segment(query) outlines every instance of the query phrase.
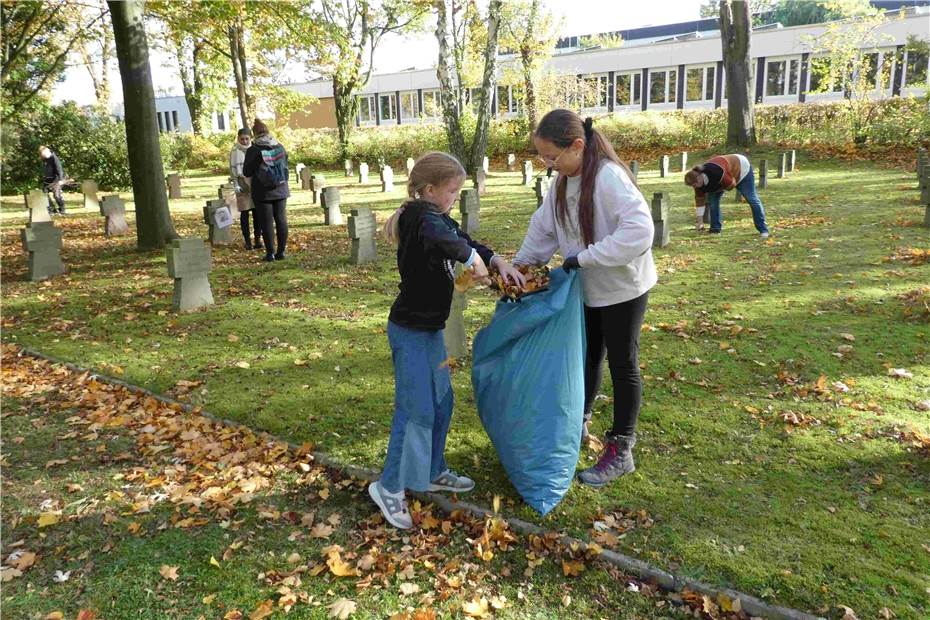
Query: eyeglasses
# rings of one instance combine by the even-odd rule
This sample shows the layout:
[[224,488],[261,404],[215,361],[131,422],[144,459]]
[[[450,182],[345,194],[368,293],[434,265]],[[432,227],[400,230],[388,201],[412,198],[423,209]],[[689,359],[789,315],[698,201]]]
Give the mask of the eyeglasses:
[[548,167],[554,167],[562,155],[569,147],[564,147],[557,156],[553,159],[540,155],[537,156],[537,160],[544,164]]

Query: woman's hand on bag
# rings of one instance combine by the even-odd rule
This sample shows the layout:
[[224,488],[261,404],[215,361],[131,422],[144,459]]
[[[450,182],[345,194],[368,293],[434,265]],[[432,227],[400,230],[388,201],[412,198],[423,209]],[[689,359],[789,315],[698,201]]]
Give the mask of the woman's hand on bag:
[[489,273],[486,265],[479,254],[475,253],[475,259],[471,267],[473,278],[477,281],[486,284],[490,281]]
[[519,285],[521,288],[525,287],[525,276],[510,263],[496,254],[491,260],[491,267],[498,271],[506,283]]

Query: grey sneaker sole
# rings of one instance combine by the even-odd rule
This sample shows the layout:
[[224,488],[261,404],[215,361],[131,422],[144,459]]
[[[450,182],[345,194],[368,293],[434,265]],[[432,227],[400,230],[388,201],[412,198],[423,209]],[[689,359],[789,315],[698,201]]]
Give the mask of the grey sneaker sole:
[[462,493],[468,492],[474,489],[474,482],[469,486],[460,488],[456,488],[451,486],[443,485],[439,485],[431,483],[426,491],[431,492],[435,492],[444,491]]
[[636,470],[635,465],[633,468],[611,479],[603,481],[593,481],[585,479],[583,475],[586,472],[580,472],[577,476],[580,482],[593,488],[601,488],[625,475],[632,473]]
[[400,529],[408,529],[412,528],[412,522],[410,524],[399,522],[394,518],[392,516],[386,508],[380,493],[376,487],[378,484],[377,480],[368,486],[368,493],[372,500],[376,503],[385,519],[394,527]]

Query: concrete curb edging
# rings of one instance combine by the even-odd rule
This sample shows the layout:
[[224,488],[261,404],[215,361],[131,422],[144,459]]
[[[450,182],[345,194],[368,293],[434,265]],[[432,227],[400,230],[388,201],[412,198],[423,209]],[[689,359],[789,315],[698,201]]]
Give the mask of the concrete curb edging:
[[[720,593],[732,600],[739,600],[744,611],[751,616],[759,616],[775,620],[825,620],[821,617],[787,607],[770,604],[758,598],[729,588],[717,587],[663,570],[641,560],[607,549],[600,552],[600,559],[644,580],[654,582],[664,590],[678,592],[687,588],[715,599]],[[20,351],[20,355],[26,355],[66,367],[76,372],[89,374],[93,378],[150,397],[163,403],[177,407],[187,413],[201,415],[217,423],[228,427],[256,431],[238,422],[218,417],[192,405],[184,403],[113,377],[93,371],[16,344]],[[451,501],[449,497],[437,493],[411,492],[414,496],[435,504],[447,513],[457,510],[463,510],[477,517],[483,518],[495,515],[491,510],[468,502]],[[380,472],[376,470],[345,464],[322,452],[314,451],[310,453],[316,462],[356,478],[371,481],[378,479]],[[514,530],[525,536],[530,534],[541,535],[548,532],[543,527],[512,517],[504,519]],[[563,535],[559,540],[564,544],[589,545],[587,541]],[[301,447],[291,442],[282,440],[269,433],[263,433],[295,449]]]

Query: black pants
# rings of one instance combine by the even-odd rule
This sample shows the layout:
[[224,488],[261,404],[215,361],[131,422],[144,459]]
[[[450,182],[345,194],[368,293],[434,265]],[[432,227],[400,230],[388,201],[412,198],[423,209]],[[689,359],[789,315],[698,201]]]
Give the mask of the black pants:
[[[255,209],[258,213],[258,219],[260,223],[261,233],[265,245],[266,253],[270,254],[274,253],[280,255],[284,253],[288,235],[288,229],[286,213],[286,198],[269,202],[255,202]],[[272,228],[276,234],[277,247],[276,251],[272,250],[275,246],[272,242]]]
[[257,246],[262,240],[261,232],[262,228],[258,209],[253,207],[253,209],[240,212],[240,223],[243,236],[246,246],[250,246],[251,242],[249,220],[249,215],[251,212],[252,222],[252,227],[254,230],[255,245]]
[[[58,181],[45,181],[43,187],[46,195],[50,192],[53,196],[59,212],[64,214],[65,208],[61,187],[61,183]],[[55,213],[55,206],[53,205],[52,198],[48,198],[48,209],[49,213]]]
[[629,435],[635,431],[642,395],[642,383],[638,360],[639,338],[648,300],[648,292],[637,298],[610,306],[593,308],[586,305],[584,309],[586,328],[585,390],[585,421],[590,420],[592,407],[601,383],[603,362],[606,355],[613,385],[613,424],[611,434]]

